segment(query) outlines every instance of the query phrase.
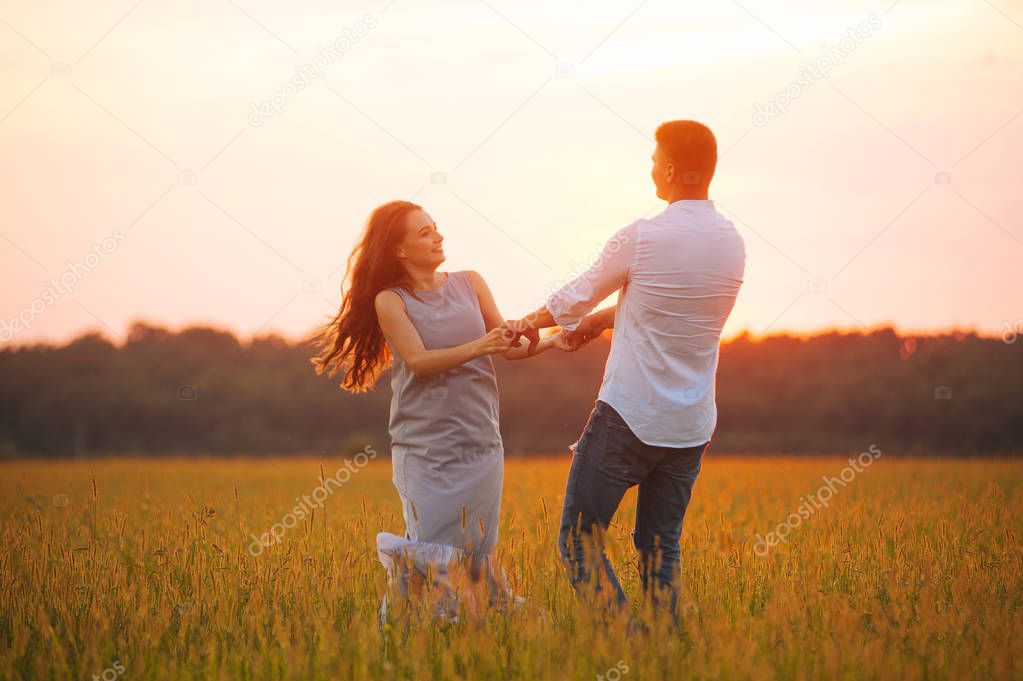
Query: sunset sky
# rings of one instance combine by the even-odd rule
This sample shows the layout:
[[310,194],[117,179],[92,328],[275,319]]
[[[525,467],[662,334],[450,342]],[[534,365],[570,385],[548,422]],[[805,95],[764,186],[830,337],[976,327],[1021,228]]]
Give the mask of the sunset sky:
[[[488,280],[506,317],[522,315],[582,267],[617,228],[662,210],[649,177],[653,131],[661,121],[690,117],[712,126],[722,155],[710,196],[743,234],[748,249],[745,283],[725,335],[893,325],[909,332],[965,327],[997,334],[1023,316],[1023,4],[1020,0],[903,0],[896,2],[516,2],[493,0],[270,3],[257,0],[98,0],[87,3],[0,3],[0,333],[4,344],[67,339],[91,329],[118,341],[135,319],[177,328],[196,323],[220,325],[244,336],[272,331],[297,339],[337,310],[341,268],[373,206],[394,198],[411,198],[425,207],[446,236],[447,270],[475,269]],[[73,280],[71,292],[44,295],[50,280]],[[340,37],[342,46],[330,64],[321,54]],[[829,75],[817,78],[805,66],[826,63]],[[266,100],[278,105],[268,116],[252,114]],[[300,90],[284,86],[296,76],[309,82]],[[787,97],[785,112],[765,107]],[[31,328],[11,331],[20,316]]]

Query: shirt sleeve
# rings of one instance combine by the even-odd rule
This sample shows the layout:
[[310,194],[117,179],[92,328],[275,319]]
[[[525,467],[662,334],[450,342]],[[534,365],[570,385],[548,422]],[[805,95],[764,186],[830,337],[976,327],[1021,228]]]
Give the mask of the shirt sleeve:
[[570,330],[574,330],[583,317],[587,314],[599,303],[627,283],[636,246],[637,223],[633,223],[617,231],[606,243],[597,259],[584,273],[549,295],[546,301],[546,307],[560,327]]

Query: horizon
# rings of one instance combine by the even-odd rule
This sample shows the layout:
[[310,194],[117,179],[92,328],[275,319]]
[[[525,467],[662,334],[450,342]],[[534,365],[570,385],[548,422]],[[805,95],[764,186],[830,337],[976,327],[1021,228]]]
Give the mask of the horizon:
[[[952,338],[960,339],[972,336],[985,340],[999,340],[1012,345],[1018,337],[1023,337],[1023,321],[1007,328],[1001,333],[989,333],[975,328],[957,327],[922,330],[901,329],[896,325],[883,322],[870,327],[824,327],[803,332],[795,332],[784,329],[773,329],[763,334],[758,334],[748,329],[741,329],[731,335],[721,337],[720,341],[722,345],[734,342],[745,336],[751,338],[754,343],[777,338],[790,338],[808,340],[830,335],[865,336],[884,331],[892,331],[896,337],[901,339]],[[177,335],[194,330],[208,330],[218,333],[230,334],[243,346],[261,340],[277,337],[293,347],[310,340],[310,335],[289,335],[272,330],[246,335],[226,326],[204,323],[187,323],[181,326],[173,327],[148,320],[138,319],[129,323],[123,334],[112,335],[108,330],[100,326],[85,328],[70,337],[58,340],[47,338],[0,344],[0,351],[42,347],[61,348],[85,337],[98,336],[116,347],[123,347],[133,326],[142,325]],[[611,341],[611,331],[605,331],[599,338],[607,343]],[[554,332],[554,328],[540,331],[542,335]]]
[[[411,198],[425,207],[446,237],[447,270],[476,269],[487,279],[506,318],[521,316],[582,268],[614,230],[661,210],[648,175],[653,131],[662,121],[688,117],[708,124],[717,135],[720,161],[710,197],[745,238],[747,252],[746,280],[722,338],[890,327],[913,334],[965,328],[995,337],[1022,324],[1017,291],[1023,290],[1018,158],[1023,154],[1023,11],[987,3],[896,2],[704,6],[694,9],[643,1],[629,11],[608,1],[585,8],[436,1],[428,6],[383,0],[335,6],[315,1],[299,13],[267,2],[221,3],[194,17],[191,6],[104,3],[61,11],[3,3],[0,26],[0,138],[7,149],[0,171],[5,223],[0,229],[0,347],[67,342],[97,327],[116,340],[136,318],[171,329],[206,324],[248,338],[267,332],[298,340],[338,311],[341,269],[372,208],[391,198]],[[64,279],[70,292],[53,294],[51,281]]]

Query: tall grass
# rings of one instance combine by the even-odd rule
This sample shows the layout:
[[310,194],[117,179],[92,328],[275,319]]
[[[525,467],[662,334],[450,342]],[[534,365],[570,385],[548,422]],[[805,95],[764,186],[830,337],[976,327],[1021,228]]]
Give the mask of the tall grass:
[[[618,679],[909,679],[1023,679],[1023,502],[1023,461],[900,460],[890,456],[874,463],[763,558],[753,552],[754,537],[776,528],[821,482],[847,464],[841,459],[723,458],[709,454],[696,487],[683,532],[682,627],[675,633],[659,621],[646,636],[603,622],[593,608],[573,597],[554,548],[568,460],[508,458],[500,535],[500,560],[516,592],[527,599],[526,606],[445,625],[414,606],[381,628],[376,615],[386,578],[373,550],[378,530],[403,531],[387,460],[374,461],[328,497],[329,515],[318,508],[257,557],[247,548],[324,478],[320,460],[129,460],[0,463],[0,580],[0,679],[303,679]],[[638,601],[639,577],[630,538],[636,495],[629,493],[608,535],[608,547],[628,595]]]

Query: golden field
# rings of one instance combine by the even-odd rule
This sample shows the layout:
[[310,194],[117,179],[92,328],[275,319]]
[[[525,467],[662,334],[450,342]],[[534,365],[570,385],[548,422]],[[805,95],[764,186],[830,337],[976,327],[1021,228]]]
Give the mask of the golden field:
[[[387,581],[373,549],[377,531],[403,532],[387,459],[374,459],[326,497],[325,506],[283,533],[281,541],[254,557],[248,547],[319,484],[321,462],[329,477],[343,462],[338,459],[178,459],[0,463],[3,534],[0,544],[0,679],[432,679],[859,679],[1023,679],[1023,462],[907,459],[881,456],[763,557],[753,549],[757,536],[773,530],[848,462],[841,458],[727,457],[707,454],[683,532],[683,623],[676,633],[657,620],[645,636],[602,621],[573,595],[559,563],[555,543],[568,458],[507,458],[499,559],[525,606],[447,625],[416,610],[394,613],[389,627],[381,630],[376,612]],[[640,588],[630,536],[636,494],[627,495],[609,535],[611,556],[634,603]]]

